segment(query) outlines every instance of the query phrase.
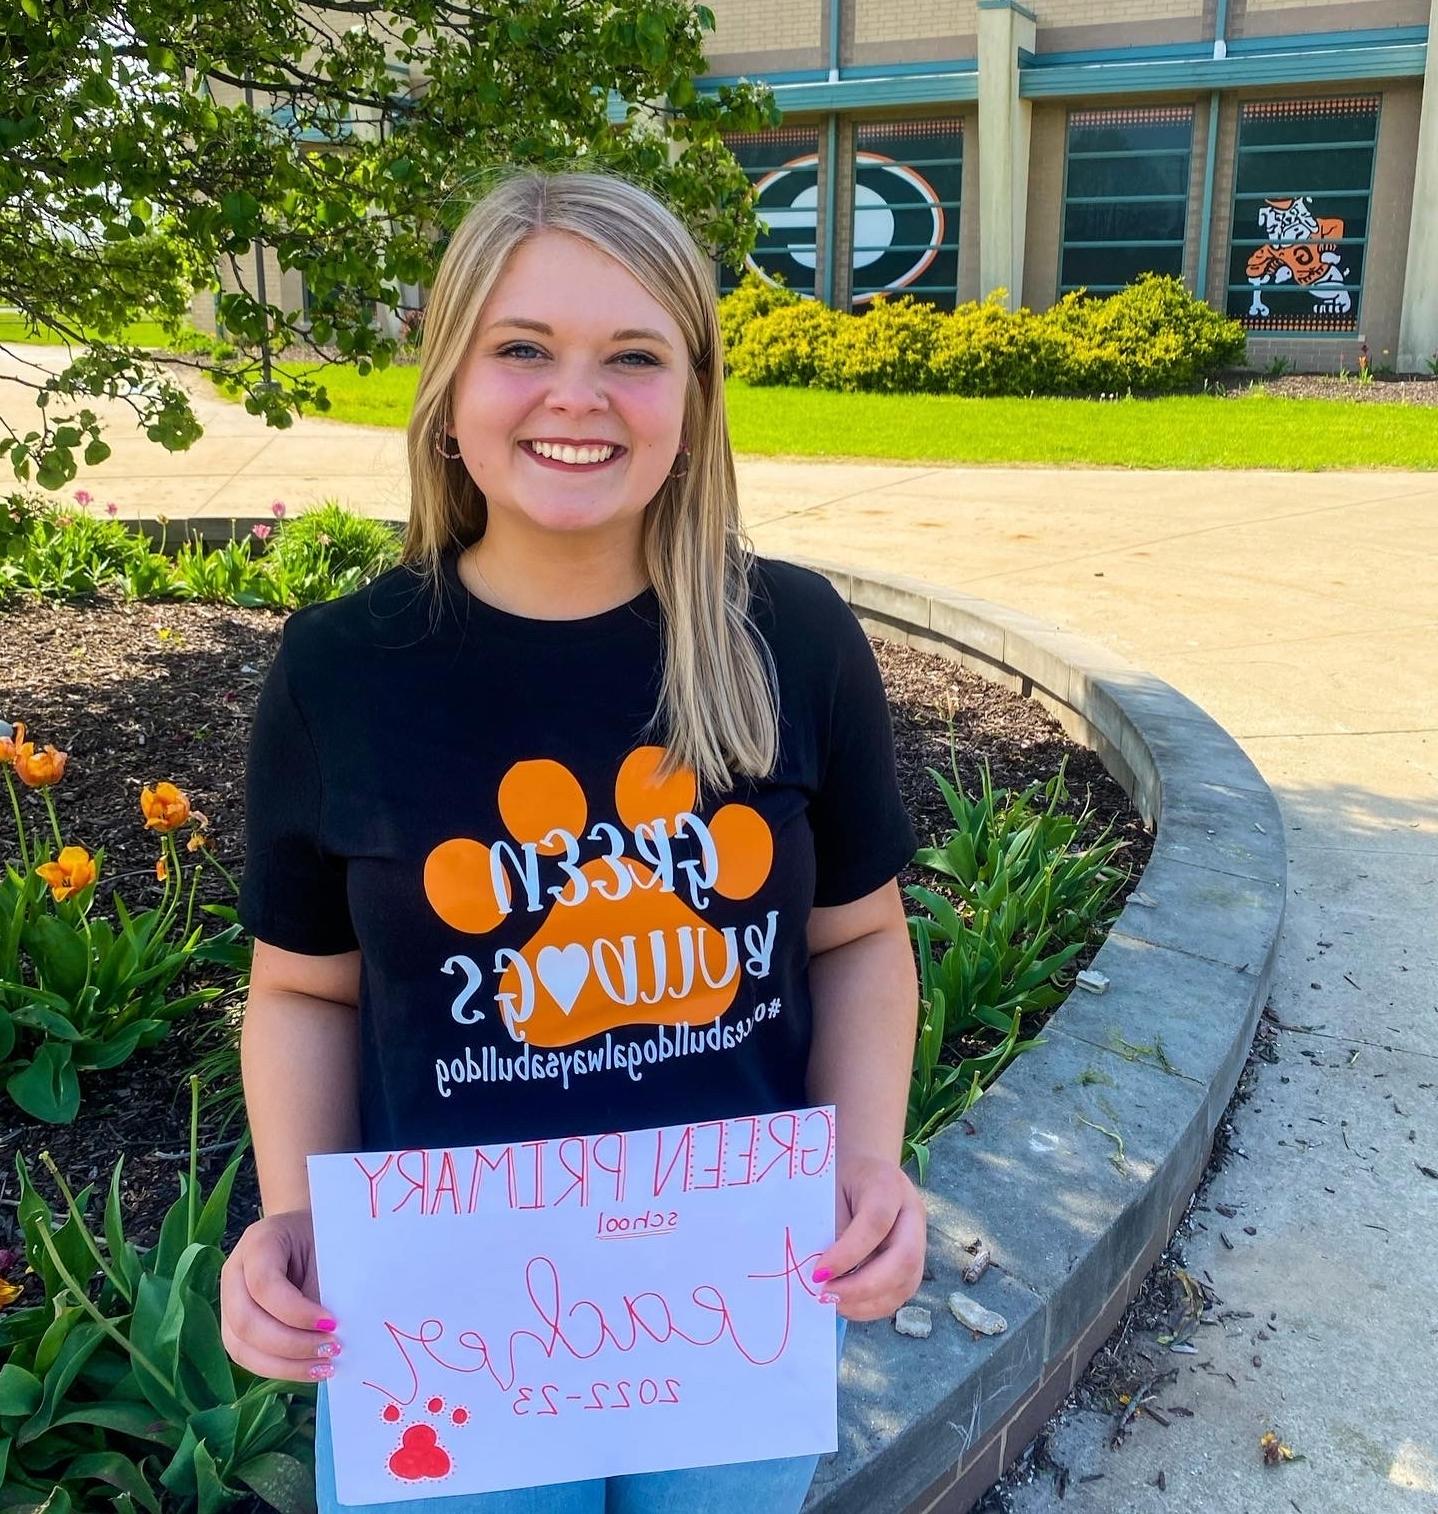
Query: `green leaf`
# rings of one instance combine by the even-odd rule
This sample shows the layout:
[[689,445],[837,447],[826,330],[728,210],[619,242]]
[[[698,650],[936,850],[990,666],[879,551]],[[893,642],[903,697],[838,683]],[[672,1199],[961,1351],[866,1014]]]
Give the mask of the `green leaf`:
[[126,1303],[132,1304],[141,1271],[138,1254],[135,1247],[125,1238],[121,1208],[120,1180],[124,1161],[124,1152],[118,1156],[113,1172],[104,1215],[104,1231],[106,1246],[112,1266],[127,1290]]
[[159,1338],[159,1327],[170,1301],[171,1286],[169,1280],[147,1272],[139,1279],[130,1326],[130,1337],[138,1342],[143,1341],[145,1354],[163,1376],[161,1380],[139,1364],[135,1363],[135,1379],[140,1391],[161,1416],[173,1422],[184,1423],[190,1411],[178,1395],[176,1357],[178,1346],[177,1336],[166,1342]]
[[73,1043],[82,1039],[83,1033],[60,1011],[46,1007],[37,1001],[22,1006],[14,1012],[14,1020],[21,1024],[62,1042]]
[[[211,1264],[202,1283],[186,1288],[181,1336],[180,1362],[188,1397],[227,1409],[233,1406],[235,1385],[231,1360],[223,1344],[218,1317],[210,1299],[218,1295],[217,1276],[221,1257],[211,1248],[207,1248]],[[232,1441],[222,1449],[221,1460],[227,1463],[234,1455],[234,1446]]]
[[206,1200],[197,1221],[194,1239],[199,1242],[217,1247],[221,1245],[227,1227],[229,1205],[234,1182],[245,1155],[243,1145],[216,1182],[215,1186]]
[[163,1023],[152,1020],[138,1020],[107,1040],[89,1039],[74,1049],[74,1060],[79,1070],[106,1070],[121,1064],[131,1056],[142,1039],[152,1028]]
[[203,1412],[192,1417],[189,1424],[197,1439],[204,1444],[219,1465],[228,1465],[235,1455],[240,1417],[240,1407],[232,1401],[217,1404]]
[[57,1485],[43,1503],[33,1506],[28,1514],[74,1514],[71,1496],[62,1486]]
[[10,1077],[6,1084],[7,1093],[24,1112],[47,1123],[68,1124],[74,1120],[80,1104],[80,1087],[71,1060],[69,1047],[48,1041],[38,1049],[32,1061]]
[[10,1362],[0,1367],[0,1417],[27,1417],[33,1414],[40,1404],[43,1394],[43,1386],[40,1379],[17,1364]]
[[73,1458],[64,1469],[67,1481],[99,1481],[116,1488],[154,1514],[160,1514],[160,1504],[136,1463],[116,1450],[81,1455]]
[[281,1514],[313,1514],[316,1506],[314,1488],[315,1475],[313,1465],[307,1466],[292,1456],[279,1452],[263,1452],[235,1468],[234,1477],[257,1494]]
[[38,973],[46,988],[69,999],[78,998],[85,981],[88,962],[88,948],[84,935],[54,915],[43,914],[36,917],[22,934],[24,944],[31,954]]
[[54,1417],[62,1410],[65,1395],[94,1351],[108,1338],[98,1322],[87,1319],[77,1323],[67,1336],[55,1361],[44,1377],[42,1401],[30,1418],[15,1434],[15,1445],[24,1446],[47,1432]]
[[89,1426],[116,1431],[122,1434],[152,1441],[172,1449],[179,1439],[179,1431],[147,1402],[116,1400],[106,1403],[86,1404],[54,1419],[52,1429],[68,1425]]

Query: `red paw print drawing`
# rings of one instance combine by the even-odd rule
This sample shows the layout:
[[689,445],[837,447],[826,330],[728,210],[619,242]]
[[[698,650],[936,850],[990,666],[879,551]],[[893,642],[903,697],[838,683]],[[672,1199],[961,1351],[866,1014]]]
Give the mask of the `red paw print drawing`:
[[[440,1444],[437,1431],[431,1424],[417,1423],[405,1427],[399,1445],[388,1459],[388,1467],[395,1476],[406,1481],[441,1480],[451,1475],[453,1464],[449,1452]],[[397,1423],[403,1415],[398,1405],[388,1404],[381,1412],[382,1419],[389,1423]],[[454,1425],[461,1426],[468,1422],[469,1412],[463,1407],[455,1407],[448,1416]],[[441,1397],[431,1397],[425,1406],[430,1415],[442,1415],[445,1407]]]

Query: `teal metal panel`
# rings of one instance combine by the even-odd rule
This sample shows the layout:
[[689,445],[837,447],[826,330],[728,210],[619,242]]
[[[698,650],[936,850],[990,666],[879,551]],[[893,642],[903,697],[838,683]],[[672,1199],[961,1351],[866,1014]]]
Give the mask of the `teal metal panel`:
[[1319,83],[1422,76],[1427,46],[1421,43],[1403,43],[1390,46],[1338,47],[1197,59],[1057,65],[1020,70],[1020,95],[1025,98],[1075,97],[1145,92],[1224,89],[1292,83]]
[[976,101],[978,97],[977,67],[970,71],[946,74],[896,75],[872,79],[859,79],[774,86],[775,99],[784,112],[823,111],[928,103],[945,104]]

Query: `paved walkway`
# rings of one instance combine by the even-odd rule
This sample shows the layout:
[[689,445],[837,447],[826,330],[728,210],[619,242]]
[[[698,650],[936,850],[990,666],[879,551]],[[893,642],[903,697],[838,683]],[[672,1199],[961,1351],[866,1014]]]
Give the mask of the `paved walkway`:
[[[908,573],[1058,621],[1146,667],[1202,704],[1250,754],[1278,796],[1288,831],[1291,897],[1271,1003],[1287,1030],[1236,1123],[1237,1158],[1216,1178],[1209,1200],[1236,1208],[1227,1251],[1213,1226],[1189,1247],[1190,1266],[1211,1276],[1227,1308],[1278,1319],[1270,1339],[1256,1345],[1251,1329],[1203,1333],[1215,1374],[1185,1371],[1165,1401],[1190,1404],[1195,1417],[1139,1426],[1116,1454],[1083,1416],[1070,1416],[1059,1440],[1075,1463],[1064,1514],[1130,1514],[1203,1508],[1208,1514],[1438,1511],[1438,1314],[1433,1304],[1438,1218],[1438,1151],[1438,663],[1438,475],[1387,473],[1176,473],[824,464],[754,460],[738,464],[746,520],[760,551]],[[197,398],[206,438],[184,455],[112,434],[113,458],[76,481],[129,514],[266,516],[275,497],[296,509],[331,494],[358,510],[403,514],[403,435],[307,419],[280,433],[220,400]],[[1261,1466],[1257,1440],[1270,1427],[1308,1459],[1274,1471]],[[1052,1487],[1038,1481],[1020,1495],[1020,1514],[1059,1509]],[[17,420],[7,385],[0,401]]]

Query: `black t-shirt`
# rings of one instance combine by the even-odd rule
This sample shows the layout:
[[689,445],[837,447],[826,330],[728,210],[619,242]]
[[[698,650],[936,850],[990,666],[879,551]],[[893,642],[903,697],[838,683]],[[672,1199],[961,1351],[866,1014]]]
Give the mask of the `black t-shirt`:
[[772,654],[779,687],[780,755],[773,776],[707,797],[696,815],[692,774],[650,783],[660,748],[640,735],[657,706],[663,620],[653,588],[614,609],[573,620],[534,620],[488,606],[463,585],[453,545],[443,554],[444,596],[439,605],[416,570],[401,564],[362,589],[291,613],[257,702],[246,779],[246,856],[237,913],[251,935],[299,954],[360,951],[361,1129],[365,1150],[483,1144],[733,1117],[803,1106],[811,1030],[806,923],[811,908],[852,902],[893,878],[919,845],[898,793],[889,710],[873,652],[854,614],[822,574],[774,559],[756,558],[752,615]]

